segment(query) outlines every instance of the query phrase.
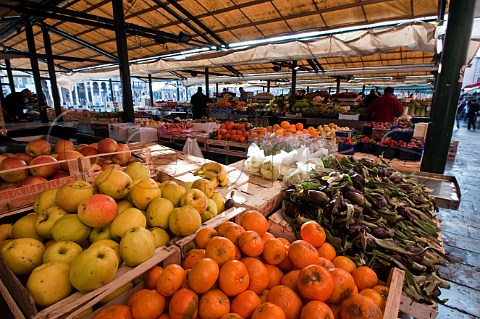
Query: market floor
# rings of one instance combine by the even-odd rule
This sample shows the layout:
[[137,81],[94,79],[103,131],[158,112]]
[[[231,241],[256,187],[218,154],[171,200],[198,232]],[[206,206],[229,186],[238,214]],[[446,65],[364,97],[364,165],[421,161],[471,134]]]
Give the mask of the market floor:
[[478,186],[480,181],[479,175],[480,169],[480,130],[467,130],[466,123],[462,122],[460,129],[454,128],[452,140],[459,140],[456,160],[448,163],[444,175],[456,176],[461,190],[461,201],[458,211],[443,209],[437,214],[442,218],[441,228],[445,246],[445,251],[451,255],[461,260],[461,264],[451,264],[439,270],[440,276],[451,284],[450,290],[443,289],[440,297],[449,299],[445,305],[440,305],[438,319],[452,318],[459,319],[469,319],[480,318],[480,202],[478,198],[480,194]]

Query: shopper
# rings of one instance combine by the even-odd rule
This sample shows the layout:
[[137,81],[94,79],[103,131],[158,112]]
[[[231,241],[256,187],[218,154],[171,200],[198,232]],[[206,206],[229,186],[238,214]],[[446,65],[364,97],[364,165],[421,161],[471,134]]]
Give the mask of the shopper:
[[247,98],[248,99],[246,91],[242,88],[244,87],[240,87],[239,89],[240,95],[239,100],[242,102],[247,102]]
[[206,95],[202,93],[202,87],[198,87],[197,92],[191,98],[190,104],[192,104],[192,111],[193,119],[199,119],[203,117],[207,117],[207,103],[208,99]]
[[480,106],[475,99],[471,99],[468,108],[467,116],[468,122],[467,126],[468,130],[470,130],[472,126],[473,130],[476,130],[476,122],[478,113],[480,109]]
[[391,86],[384,89],[384,95],[380,97],[373,101],[367,109],[367,114],[372,117],[372,120],[378,122],[393,122],[395,117],[402,115],[403,111],[402,105],[397,98],[393,94],[394,90]]
[[466,99],[462,99],[458,105],[457,110],[456,121],[457,129],[461,128],[460,127],[460,120],[461,120],[463,115],[465,111],[466,103]]
[[363,100],[363,102],[366,108],[368,108],[373,101],[375,101],[378,97],[378,96],[375,91],[375,90],[372,89],[368,95],[367,94]]
[[29,89],[25,89],[20,92],[14,92],[7,95],[3,101],[2,105],[4,116],[6,122],[15,122],[21,119],[25,118],[24,110],[26,107],[26,100],[32,96],[33,94]]

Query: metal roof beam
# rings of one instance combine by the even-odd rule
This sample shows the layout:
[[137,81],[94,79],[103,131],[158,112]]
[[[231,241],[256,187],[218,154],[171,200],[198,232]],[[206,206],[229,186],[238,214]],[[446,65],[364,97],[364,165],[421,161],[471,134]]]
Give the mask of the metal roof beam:
[[175,0],[167,0],[168,3],[178,10],[193,22],[196,24],[214,39],[222,45],[227,45],[227,43],[209,28],[198,19],[192,14],[184,8]]
[[171,74],[176,76],[181,79],[185,79],[185,77],[178,73],[174,71],[169,71],[170,74],[171,72]]
[[98,53],[106,57],[115,62],[118,62],[118,58],[114,55],[100,48],[76,37],[56,27],[47,24],[43,22],[43,25],[47,26],[48,29],[52,32],[71,41],[76,43],[82,46]]
[[6,17],[0,18],[0,24],[5,23],[10,23],[21,22],[21,16],[10,16]]
[[226,69],[236,76],[240,77],[243,75],[232,66],[228,65],[223,67],[227,68]]
[[[88,58],[81,58],[70,56],[52,55],[53,59],[55,60],[59,60],[75,62],[83,62],[104,63],[110,63],[110,61],[96,59]],[[30,53],[28,52],[23,52],[20,51],[16,52],[0,52],[0,57],[5,59],[22,58],[26,58],[30,57]],[[43,54],[37,53],[37,57],[42,58],[47,58],[47,54]]]
[[[17,54],[22,54],[25,53],[17,49],[1,44],[0,44],[4,49],[10,52],[13,52]],[[72,70],[70,69],[57,64],[55,64],[55,67],[61,69],[62,69],[67,72],[72,72]],[[38,59],[38,60],[46,64],[47,62],[45,59],[41,58]],[[37,55],[38,57],[38,54]]]
[[314,71],[318,73],[319,72],[319,68],[318,67],[312,59],[308,59],[306,60],[307,62]]

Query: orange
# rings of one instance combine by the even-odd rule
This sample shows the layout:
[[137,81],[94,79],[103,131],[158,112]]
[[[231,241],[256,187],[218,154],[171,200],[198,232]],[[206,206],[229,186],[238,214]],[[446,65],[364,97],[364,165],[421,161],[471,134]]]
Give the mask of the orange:
[[281,121],[280,126],[280,127],[284,129],[288,129],[290,127],[290,123],[287,121]]
[[253,313],[251,319],[286,319],[285,315],[282,309],[276,305],[272,303],[268,302],[264,302],[266,303],[263,303],[255,309]]
[[309,300],[313,300],[324,301],[328,299],[332,293],[334,288],[334,281],[332,276],[329,271],[325,268],[319,265],[311,265],[302,269],[299,274],[297,280],[297,287],[300,293],[305,299]]
[[127,302],[127,306],[131,307],[136,300],[142,295],[150,292],[150,289],[141,289],[135,292],[128,298]]
[[332,260],[336,257],[336,251],[334,247],[334,246],[327,242],[324,243],[324,244],[317,248],[317,252],[319,253],[319,257],[323,257],[331,261]]
[[215,229],[211,228],[202,228],[196,235],[194,242],[197,248],[201,249],[205,249],[208,240],[218,235],[218,233]]
[[97,319],[133,319],[131,308],[125,305],[109,305],[111,306],[107,306],[104,308],[100,309],[98,313],[92,318]]
[[245,228],[237,224],[232,224],[234,225],[228,225],[219,229],[218,234],[228,239],[233,243],[236,245],[238,244],[238,240],[241,234],[245,232]]
[[287,255],[287,249],[281,240],[276,238],[265,240],[263,253],[262,255],[265,262],[272,265],[276,265],[281,263],[285,259]]
[[213,287],[218,278],[219,274],[219,267],[217,263],[213,259],[209,258],[203,258],[198,261],[193,267],[188,275],[188,284],[190,288],[196,293],[201,294],[206,292]]
[[147,271],[144,275],[144,283],[146,288],[149,289],[156,289],[157,285],[157,282],[160,275],[163,271],[163,268],[159,266],[154,266],[154,267]]
[[333,291],[330,296],[327,300],[327,302],[332,303],[340,303],[344,300],[352,296],[355,290],[355,283],[353,278],[351,274],[347,271],[341,268],[336,268],[330,271],[334,281],[334,287]]
[[252,257],[256,257],[262,254],[264,247],[264,243],[261,238],[261,237],[257,232],[253,231],[246,231],[239,236],[238,245],[243,254]]
[[230,301],[227,295],[224,294],[220,289],[214,289],[210,290],[201,296],[199,303],[199,317],[203,319],[214,319],[219,318],[226,314],[230,312]]
[[266,240],[275,238],[276,237],[272,234],[268,232],[266,233],[264,233],[266,234],[262,236],[262,241],[266,242]]
[[269,281],[269,283],[267,289],[270,289],[280,284],[284,274],[281,270],[281,269],[273,265],[268,264],[264,264],[268,271]]
[[244,319],[243,317],[235,313],[228,313],[224,315],[219,319]]
[[381,295],[385,302],[386,302],[388,297],[389,291],[389,287],[381,285],[376,285],[378,286],[374,286],[372,289],[376,291]]
[[228,238],[217,236],[210,239],[207,243],[205,250],[205,257],[211,258],[216,261],[220,268],[225,262],[235,259],[235,246]]
[[328,305],[320,301],[309,301],[303,308],[301,312],[300,319],[331,319],[336,318]]
[[386,300],[384,300],[380,293],[372,289],[368,288],[361,291],[360,294],[364,295],[372,299],[374,302],[382,311],[383,312],[385,308],[386,304]]
[[155,319],[161,315],[165,311],[166,301],[165,297],[160,294],[155,290],[151,290],[150,292],[142,295],[133,303],[132,308],[132,314],[134,319]]
[[322,266],[328,270],[332,270],[335,269],[335,265],[329,260],[323,257],[319,257],[319,261],[318,264]]
[[297,269],[289,272],[282,277],[281,284],[286,286],[290,288],[297,293],[299,292],[297,286],[297,279],[300,272],[300,271],[301,270]]
[[241,259],[241,261],[245,266],[249,275],[249,282],[248,289],[258,294],[262,293],[269,285],[269,272],[266,266],[258,259],[250,257]]
[[279,264],[277,266],[284,272],[288,272],[292,270],[296,269],[296,268],[290,260],[288,253],[288,251],[287,250],[287,255],[285,259]]
[[238,295],[232,300],[231,305],[231,312],[236,313],[244,318],[249,318],[252,314],[255,309],[261,304],[260,297],[254,292],[250,290],[246,290]]
[[382,319],[382,312],[378,306],[374,302],[371,298],[360,294],[357,294],[343,301],[341,305],[341,319]]
[[185,288],[181,288],[174,294],[170,300],[169,307],[169,314],[171,319],[197,318],[198,313],[198,308],[199,302],[197,294],[191,290]]
[[303,240],[297,240],[290,244],[288,251],[288,257],[294,266],[301,269],[309,265],[318,263],[319,259],[318,253],[314,246],[307,242]]
[[303,130],[304,128],[304,127],[303,123],[300,122],[295,124],[297,130]]
[[185,270],[190,269],[194,266],[197,261],[205,257],[205,250],[203,249],[192,249],[187,252],[187,253],[186,257],[183,262],[183,267]]
[[180,266],[175,264],[171,264],[166,266],[163,271],[160,275],[157,282],[157,289],[159,293],[166,297],[172,296],[182,285],[184,281],[185,277],[185,270]]
[[300,232],[301,238],[312,245],[316,248],[320,247],[321,246],[325,243],[326,238],[326,234],[322,226],[315,221],[309,221],[303,224],[302,224]]
[[357,268],[353,271],[352,275],[355,281],[355,283],[359,291],[361,291],[368,288],[372,288],[377,285],[378,281],[378,279],[377,275],[374,270],[369,267],[365,266],[362,266]]
[[235,296],[244,291],[248,288],[249,284],[249,275],[246,267],[241,261],[235,260],[228,261],[221,267],[219,275],[218,282],[220,288],[226,295],[231,296]]
[[356,264],[349,258],[344,256],[336,256],[332,261],[335,266],[336,267],[341,268],[348,271],[348,272],[353,273],[353,272],[356,268]]
[[300,298],[292,289],[283,285],[279,285],[272,288],[269,292],[267,296],[267,302],[270,302],[280,307],[283,311],[286,319],[295,319],[299,317],[303,306],[302,300]]

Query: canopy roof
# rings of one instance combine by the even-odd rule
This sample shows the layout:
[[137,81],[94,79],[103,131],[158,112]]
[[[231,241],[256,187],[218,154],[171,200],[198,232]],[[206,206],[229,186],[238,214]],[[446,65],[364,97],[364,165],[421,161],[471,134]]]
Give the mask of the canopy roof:
[[[436,17],[444,11],[446,0],[223,0],[128,0],[124,2],[129,58],[134,64],[136,60],[175,54],[187,50],[206,48],[227,49],[240,42],[294,34],[299,32],[324,31],[352,26],[360,27],[374,23],[432,16]],[[28,51],[25,33],[23,29],[23,19],[29,19],[33,24],[37,54],[45,54],[42,31],[42,26],[49,29],[57,72],[65,72],[117,62],[115,31],[116,23],[113,16],[112,0],[3,0],[0,4],[0,43],[5,54],[0,53],[0,58],[25,56]],[[397,43],[391,47],[384,45],[382,50],[374,50],[359,52],[349,46],[349,39],[343,39],[339,36],[326,38],[330,41],[342,41],[335,54],[325,55],[318,54],[320,47],[311,46],[322,38],[305,39],[283,46],[282,55],[272,56],[272,46],[255,49],[235,51],[221,63],[206,65],[214,60],[203,57],[194,58],[204,62],[157,60],[146,65],[136,64],[132,67],[132,75],[152,73],[158,78],[173,79],[191,78],[193,74],[201,75],[207,65],[211,75],[242,76],[263,73],[271,73],[274,66],[283,70],[288,69],[293,57],[289,52],[289,45],[295,53],[298,47],[312,51],[311,55],[297,56],[300,71],[317,71],[317,76],[322,77],[322,70],[357,69],[391,66],[413,66],[409,72],[392,72],[379,69],[378,74],[395,76],[431,74],[429,70],[415,69],[416,65],[429,65],[433,67],[435,63],[433,28],[424,27],[422,35],[418,37],[420,45]],[[28,57],[11,59],[12,68],[30,69]],[[252,58],[248,60],[234,60],[242,54],[245,59],[248,50]],[[367,32],[362,39],[367,39],[372,47],[372,35]],[[214,51],[215,58],[220,59],[223,51]],[[46,72],[46,64],[40,62],[40,69]],[[283,45],[276,44],[275,49]]]

